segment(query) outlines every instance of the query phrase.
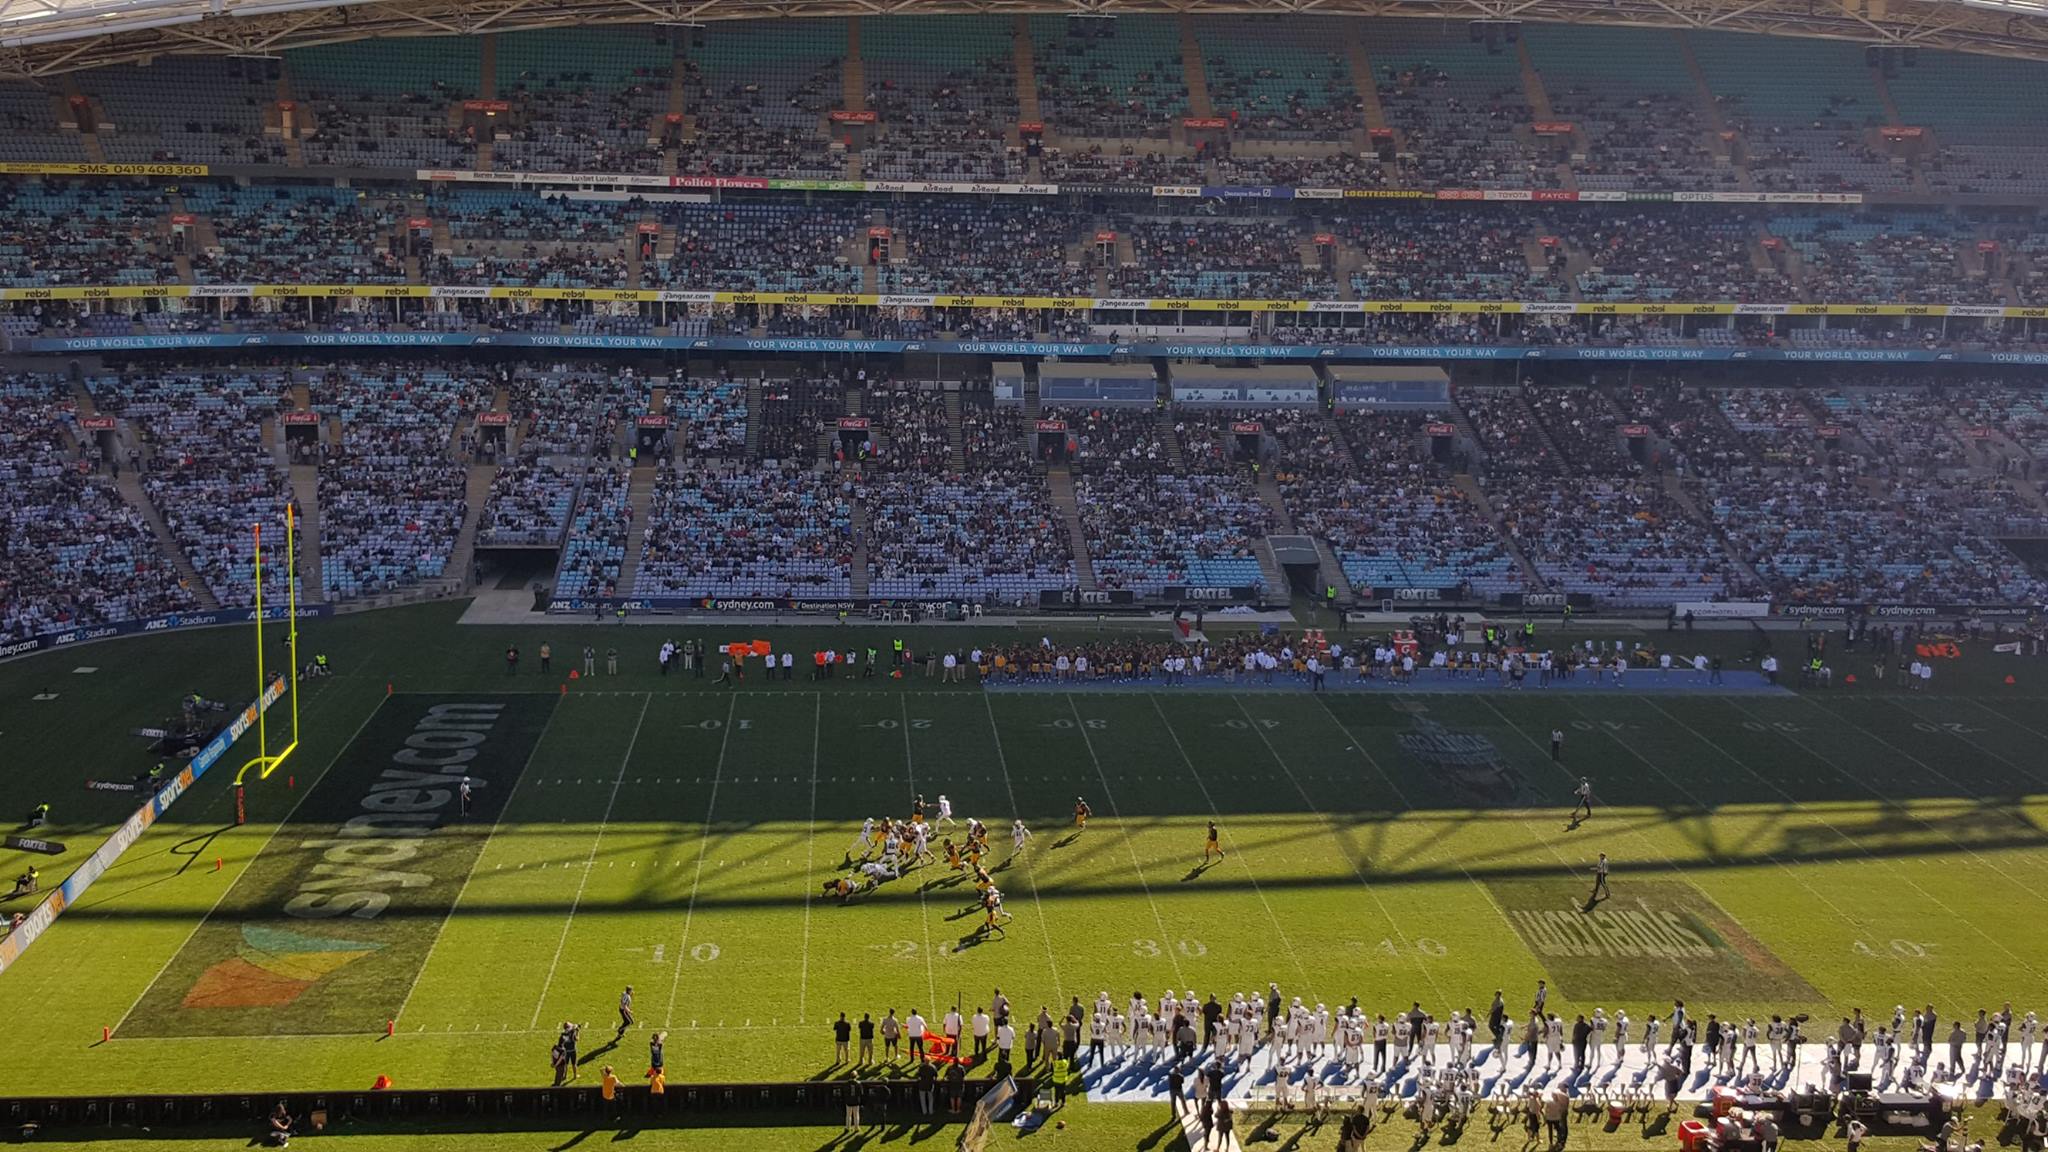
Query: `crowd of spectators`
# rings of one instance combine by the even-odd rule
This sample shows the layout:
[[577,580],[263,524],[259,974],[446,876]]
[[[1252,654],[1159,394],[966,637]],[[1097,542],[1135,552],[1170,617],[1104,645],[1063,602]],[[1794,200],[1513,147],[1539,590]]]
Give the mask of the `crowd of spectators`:
[[144,617],[196,607],[198,601],[160,549],[141,513],[127,503],[106,479],[80,468],[68,443],[77,415],[60,379],[44,376],[0,377],[0,483],[9,495],[0,505],[0,642],[9,642],[65,628]]
[[[808,202],[771,193],[711,203],[577,201],[514,189],[444,191],[416,203],[321,187],[226,187],[201,182],[180,192],[192,220],[172,226],[174,200],[162,192],[66,185],[0,184],[0,203],[16,226],[0,225],[0,284],[175,283],[183,254],[197,283],[404,283],[413,252],[426,284],[854,293],[867,289],[861,240],[884,218],[891,234],[873,244],[874,288],[892,294],[1334,299],[1347,287],[1358,299],[1558,301],[1573,295],[1592,302],[1874,303],[1989,304],[2032,282],[2024,231],[1942,212],[1828,209],[1759,216],[1728,206],[1582,207],[1563,215],[1519,205],[1258,204],[1077,220],[1070,206],[1025,196],[979,201],[923,196],[879,203],[846,196]],[[1670,346],[1748,341],[1818,347],[2020,346],[2034,341],[2024,320],[1848,316],[1736,328],[1635,316],[1418,315],[1362,318],[1344,327],[1347,338],[1376,344],[1429,340]],[[448,312],[508,327],[568,324],[587,334],[649,335],[660,316],[601,313],[581,302],[519,311],[464,302]],[[397,302],[354,300],[248,313],[250,322],[379,331],[405,322]],[[131,314],[50,309],[44,324],[128,334],[137,322],[176,326],[182,319],[141,305]],[[785,311],[747,318],[786,335],[837,334],[868,320]],[[428,253],[404,223],[418,213],[447,226],[448,247]],[[627,251],[643,222],[663,229],[639,254]]]
[[2048,460],[2048,397],[2038,390],[2018,387],[1993,379],[1970,381],[1950,394],[1951,410],[1960,428],[1994,430],[2028,458],[2037,461]]
[[1367,211],[1346,213],[1335,220],[1329,233],[1358,256],[1361,265],[1352,275],[1352,285],[1361,299],[1502,300],[1555,300],[1567,295],[1561,274],[1550,267],[1532,268],[1524,244],[1539,234],[1545,222],[1528,214],[1424,207],[1409,211]]
[[265,597],[281,604],[288,589],[283,551],[285,508],[294,501],[291,485],[262,439],[262,422],[286,406],[289,384],[281,369],[244,370],[155,367],[87,378],[98,411],[124,417],[147,455],[143,489],[188,560],[222,606],[243,606],[254,602],[253,525],[263,525],[267,555],[264,586]]
[[1533,411],[1567,462],[1583,472],[1610,475],[1636,471],[1635,463],[1629,455],[1619,432],[1622,415],[1605,393],[1595,387],[1580,385],[1556,385],[1527,390],[1526,396]]
[[880,597],[938,597],[1035,605],[1037,591],[1074,587],[1074,566],[1065,523],[1054,508],[1045,480],[1029,470],[1015,468],[960,474],[919,475],[893,474],[870,479],[861,486],[859,498],[866,508],[869,531],[870,594]]
[[1023,417],[1020,407],[995,405],[987,391],[963,392],[961,406],[961,428],[964,458],[969,468],[978,471],[1013,470],[1029,466],[1034,454],[1027,443]]
[[1743,439],[1731,428],[1711,393],[1680,381],[1631,384],[1616,389],[1614,396],[1626,420],[1646,425],[1653,435],[1669,443],[1677,455],[1674,465],[1677,472],[1716,472],[1751,462],[1752,457]]
[[1280,493],[1299,530],[1328,541],[1349,583],[1358,590],[1404,587],[1471,590],[1484,596],[1522,588],[1522,573],[1491,520],[1451,482],[1447,468],[1434,458],[1426,426],[1441,419],[1441,414],[1425,412],[1360,412],[1335,417],[1348,464],[1326,474],[1304,467],[1279,474]]
[[0,181],[0,287],[33,287],[63,284],[167,284],[179,281],[174,258],[154,241],[158,221],[170,208],[162,193]]
[[1810,300],[1832,303],[1882,302],[1928,304],[1986,304],[1999,302],[1997,289],[1985,276],[1967,274],[1960,263],[1969,232],[1956,221],[1940,214],[1920,212],[1860,217],[1784,216],[1771,220],[1770,230],[1802,255],[1802,282]]
[[[1317,408],[1304,406],[1267,408],[1184,408],[1174,411],[1174,431],[1184,470],[1193,473],[1247,472],[1253,465],[1283,480],[1295,476],[1329,477],[1343,474],[1345,453],[1333,426]],[[1245,430],[1256,425],[1257,433]]]
[[1047,147],[1041,157],[1040,168],[1043,179],[1049,182],[1138,186],[1157,184],[1199,186],[1207,180],[1203,155],[1165,152],[1131,143],[1108,147],[1098,144],[1083,146],[1070,143],[1057,147]]
[[759,457],[763,462],[807,466],[818,460],[821,440],[828,424],[843,412],[845,388],[838,380],[824,377],[762,380],[762,423],[758,443]]
[[935,384],[928,386],[913,380],[870,381],[865,391],[862,411],[879,431],[879,443],[872,465],[883,470],[931,473],[945,469],[951,460],[950,416],[943,392]]
[[[1450,588],[1487,596],[1526,587],[1518,549],[1546,588],[1645,607],[1727,595],[1818,602],[2015,603],[2048,588],[1999,538],[2048,535],[2048,511],[2025,476],[2048,433],[2048,408],[2034,392],[1994,381],[1828,378],[1800,388],[1703,387],[1677,372],[1638,383],[1548,381],[1517,389],[1458,389],[1455,396],[1486,454],[1483,468],[1427,434],[1442,413],[1323,413],[1319,408],[1183,408],[1047,406],[1042,416],[1067,422],[1083,536],[1098,585],[1141,590],[1259,583],[1259,539],[1283,525],[1255,486],[1269,473],[1296,528],[1329,542],[1353,586]],[[864,383],[861,411],[876,422],[864,477],[817,467],[816,447],[846,394],[840,380],[764,381],[761,462],[731,469],[665,464],[634,594],[842,597],[853,587],[855,506],[865,509],[870,592],[1015,604],[1075,580],[1067,527],[1036,467],[1021,410],[963,390],[959,441],[967,471],[956,473],[946,392],[909,383]],[[439,575],[463,518],[463,472],[450,442],[460,414],[485,410],[495,387],[507,391],[518,453],[499,473],[479,519],[481,543],[565,543],[556,589],[563,595],[616,593],[632,517],[611,431],[659,385],[682,426],[716,428],[718,405],[741,414],[698,454],[737,459],[746,441],[744,382],[637,381],[558,366],[519,372],[456,363],[432,368],[368,364],[309,370],[314,409],[343,430],[320,466],[322,573],[329,596],[346,598],[404,587]],[[282,366],[127,369],[87,377],[98,410],[122,417],[144,451],[115,460],[77,433],[59,381],[10,377],[0,389],[0,469],[34,515],[10,509],[5,543],[16,566],[0,584],[9,635],[192,606],[146,523],[92,467],[143,466],[143,488],[214,597],[231,606],[252,600],[247,526],[280,519],[292,492],[263,437],[263,420],[286,404],[293,378]],[[1477,471],[1496,520],[1458,488],[1452,469]],[[1645,454],[1630,454],[1619,423],[1646,424]],[[1668,451],[1692,504],[1658,480]],[[269,569],[266,598],[283,594],[282,566]]]
[[1387,123],[1396,130],[1401,147],[1398,174],[1387,183],[1407,187],[1548,189],[1560,185],[1556,162],[1537,155],[1517,134],[1533,117],[1518,85],[1458,77],[1441,67],[1423,63],[1407,68],[1388,67],[1388,76],[1379,84],[1379,98]]
[[554,544],[561,540],[575,495],[577,478],[575,467],[552,456],[522,450],[516,458],[502,465],[493,477],[479,521],[477,537],[480,544],[499,546]]
[[1054,206],[1031,203],[1002,207],[971,202],[909,200],[890,210],[891,229],[905,241],[906,259],[880,269],[879,286],[883,293],[951,293],[972,294],[1093,295],[1093,273],[1074,262],[1068,250],[1075,229],[1072,215]]
[[1732,164],[1718,163],[1705,144],[1708,132],[1689,96],[1672,91],[1642,93],[1625,100],[1574,83],[1547,89],[1555,117],[1572,124],[1584,145],[1569,160],[1574,176],[1582,188],[1681,191],[1735,188],[1740,181]]
[[1454,399],[1467,417],[1486,456],[1489,472],[1555,473],[1562,470],[1563,464],[1529,406],[1525,388],[1458,387],[1454,391]]
[[664,465],[656,484],[642,554],[631,593],[642,596],[781,597],[830,598],[851,594],[852,504],[829,478],[806,466],[763,466],[749,470],[715,470],[700,466]]
[[1150,409],[1141,408],[1045,406],[1040,418],[1065,422],[1070,449],[1069,458],[1076,468],[1083,471],[1164,469],[1171,461],[1166,442],[1160,437],[1158,422]]
[[793,35],[782,51],[769,58],[744,63],[738,73],[705,73],[699,101],[687,111],[694,117],[695,133],[678,155],[679,172],[686,175],[772,175],[834,179],[844,175],[843,159],[831,150],[820,126],[826,113],[839,105],[842,97],[843,38],[835,42]]
[[1589,300],[1784,302],[1797,298],[1790,281],[1774,269],[1759,269],[1751,255],[1755,222],[1737,212],[1637,211],[1572,218],[1564,232],[1570,247],[1586,254],[1591,266],[1577,278],[1582,295]]
[[1728,588],[1731,566],[1713,533],[1696,521],[1656,481],[1594,476],[1539,476],[1524,474],[1487,478],[1487,495],[1508,536],[1525,552],[1544,581],[1555,591],[1591,593],[1602,602],[1652,607],[1683,600],[1719,598]]
[[474,366],[456,365],[432,368],[362,366],[320,372],[310,385],[314,411],[341,420],[341,439],[319,469],[324,589],[330,597],[345,598],[394,590],[440,576],[468,510],[464,469],[451,457],[450,448],[458,413],[481,410],[490,395],[490,373]]
[[1166,137],[1175,119],[1186,112],[1188,96],[1177,39],[1164,17],[1142,16],[1137,18],[1040,20],[1033,24],[1034,62],[1040,101],[1048,117],[1069,135],[1117,138]]
[[505,93],[512,108],[498,118],[492,151],[492,169],[502,171],[659,173],[663,157],[656,121],[666,110],[665,78],[646,77],[641,83],[605,90],[560,76]]
[[1817,396],[1822,413],[1839,427],[1851,430],[1863,443],[1862,457],[1869,471],[1883,475],[1926,477],[1949,476],[1968,467],[1968,456],[1949,423],[1954,401],[1945,391],[1923,388],[1848,387],[1828,389]]
[[1751,565],[1775,597],[1792,602],[1857,603],[2038,603],[2048,586],[1988,536],[1996,527],[1955,506],[1949,488],[1894,485],[1859,477],[1844,466],[1799,469],[1741,468],[1701,481],[1703,501],[1737,557]]
[[1130,236],[1135,262],[1109,271],[1111,295],[1152,297],[1325,299],[1331,295],[1332,278],[1322,268],[1305,266],[1301,246],[1304,237],[1291,220],[1140,218],[1121,219],[1116,230]]
[[1015,180],[1024,173],[1022,150],[1008,145],[1008,135],[1018,120],[1015,55],[995,52],[941,70],[924,56],[879,50],[863,62],[868,83],[866,106],[878,113],[882,138],[862,149],[862,175],[871,180]]
[[616,595],[632,520],[629,469],[612,460],[591,460],[586,465],[581,489],[557,569],[553,594],[567,597]]
[[1246,476],[1210,474],[1188,475],[1165,471],[1116,469],[1084,473],[1076,481],[1076,499],[1086,535],[1092,570],[1099,587],[1152,595],[1169,586],[1247,587],[1262,584],[1261,567],[1253,548],[1274,526],[1272,514]]
[[190,259],[195,279],[203,283],[263,284],[268,283],[402,283],[406,277],[403,260],[393,251],[391,236],[399,215],[387,204],[361,199],[348,190],[245,188],[232,191],[204,190],[186,196],[187,207],[209,218],[220,247],[196,250]]
[[1801,394],[1791,389],[1758,387],[1722,390],[1717,395],[1721,414],[1734,431],[1746,441],[1750,456],[1762,463],[1775,465],[1814,464],[1821,445],[1816,433],[1817,425]]
[[647,398],[631,366],[618,371],[591,371],[566,364],[537,372],[522,371],[511,374],[507,397],[520,429],[520,450],[546,455],[611,455],[617,446],[616,429],[621,420],[639,411]]
[[313,130],[301,140],[304,159],[309,166],[381,167],[474,167],[476,141],[472,133],[449,124],[447,106],[474,94],[438,79],[425,91],[384,94],[312,87],[305,92],[303,106],[310,110]]
[[715,377],[672,377],[666,385],[665,409],[674,427],[681,427],[678,439],[693,457],[715,459],[736,459],[744,454],[748,436],[748,408],[746,383],[728,373]]
[[847,261],[847,241],[866,225],[867,209],[852,202],[835,199],[812,204],[785,202],[667,205],[664,216],[675,232],[673,255],[642,263],[642,286],[702,290],[763,291],[858,291],[861,285],[860,271]]

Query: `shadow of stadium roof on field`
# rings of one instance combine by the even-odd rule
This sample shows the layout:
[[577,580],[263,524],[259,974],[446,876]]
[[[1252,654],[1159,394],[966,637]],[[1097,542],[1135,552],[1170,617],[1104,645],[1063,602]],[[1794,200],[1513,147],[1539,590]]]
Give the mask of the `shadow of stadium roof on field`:
[[[1040,886],[1037,901],[1299,890],[1337,893],[1366,884],[1403,885],[1552,878],[1577,886],[1580,877],[1543,842],[1499,843],[1489,824],[1557,820],[1555,811],[1360,814],[1333,819],[1309,815],[1231,817],[1225,827],[1259,829],[1255,839],[1237,835],[1234,847],[1248,863],[1304,847],[1303,832],[1337,835],[1339,847],[1315,875],[1285,872],[1298,861],[1252,875],[1181,874],[1180,860],[1152,861],[1156,886],[1130,875],[1128,847],[1114,825],[1098,824],[1088,840],[1071,848],[1039,850],[1033,866],[1072,874]],[[1625,843],[1616,837],[1659,832],[1677,835],[1668,850],[1692,849],[1693,856],[1641,858],[1614,851],[1616,883],[1643,876],[1681,876],[1735,869],[2029,851],[2048,847],[2048,833],[2004,799],[1985,799],[1926,813],[1895,804],[1819,811],[1791,805],[1747,811],[1758,823],[1737,837],[1716,836],[1711,811],[1686,806],[1655,813],[1601,814],[1587,829],[1603,848]],[[653,910],[691,902],[699,912],[829,904],[802,869],[780,863],[805,852],[808,832],[778,823],[715,822],[706,848],[696,827],[676,830],[665,868],[653,861],[631,898],[611,900],[585,891],[577,910]],[[968,888],[965,877],[933,863],[858,899],[856,903],[910,904]],[[551,918],[565,913],[567,900],[494,901],[485,889],[471,886],[463,899],[462,912]],[[119,919],[188,921],[204,909],[185,905],[128,907],[94,902],[89,915]],[[638,862],[650,852],[643,842],[545,863],[560,872]],[[1121,822],[1135,836],[1168,829],[1197,838],[1199,829],[1177,818],[1149,817]],[[496,839],[560,835],[558,824],[500,827]],[[447,908],[392,906],[382,919],[442,918]],[[1447,842],[1461,831],[1472,830],[1495,846],[1446,852]],[[721,839],[747,836],[736,855],[717,856]],[[699,852],[722,865],[697,883]],[[837,875],[835,863],[817,859],[816,876]],[[1422,830],[1413,842],[1390,840],[1389,832]],[[607,835],[630,835],[632,826],[612,825]]]

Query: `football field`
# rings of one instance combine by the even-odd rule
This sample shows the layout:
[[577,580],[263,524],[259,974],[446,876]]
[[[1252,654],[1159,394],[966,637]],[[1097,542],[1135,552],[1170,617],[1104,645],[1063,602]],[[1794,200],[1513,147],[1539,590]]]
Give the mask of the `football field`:
[[[303,642],[331,650],[340,675],[304,690],[304,744],[284,770],[249,790],[250,823],[235,828],[226,769],[208,776],[0,981],[0,1012],[38,1040],[39,1056],[4,1073],[9,1091],[145,1090],[173,1063],[186,1090],[358,1086],[383,1073],[407,1087],[544,1083],[558,1025],[587,1021],[586,1055],[612,1037],[620,991],[631,985],[638,1022],[615,1051],[637,1076],[650,1031],[666,1028],[673,1079],[809,1078],[831,1070],[830,1022],[839,1014],[971,1011],[999,987],[1026,1010],[1109,994],[1262,991],[1378,1011],[1484,1009],[1499,987],[1515,1008],[1546,977],[1555,1011],[1664,1012],[1676,996],[1703,1012],[1841,1014],[1931,1003],[1954,1017],[2048,988],[2048,755],[2035,662],[1966,650],[1925,696],[1867,685],[1749,694],[1659,691],[1650,672],[1628,689],[1433,692],[989,691],[912,678],[717,687],[653,670],[651,628],[462,629],[440,605],[310,624]],[[254,691],[245,635],[224,631],[94,646],[0,668],[0,740],[10,812],[50,796],[69,851],[45,876],[67,873],[135,800],[82,790],[84,779],[133,773],[141,753],[126,731],[190,688],[240,701]],[[938,862],[847,905],[828,895],[864,817],[905,816],[917,794],[988,822],[1011,922],[985,934],[972,885]],[[623,649],[623,673],[562,684],[584,642]],[[1587,908],[1592,859],[1612,858],[1612,898]],[[1599,808],[1589,821],[1567,821],[1578,777],[1591,778]],[[769,628],[762,636],[807,651],[816,632]],[[1203,863],[1204,829],[1213,819],[1227,857]],[[498,656],[515,636],[528,658],[515,677]],[[558,653],[553,675],[532,667],[542,638]],[[1026,850],[1010,853],[1013,817],[1034,831]],[[1084,831],[1069,816],[1078,796],[1095,810]],[[467,775],[475,795],[465,816],[455,782]]]

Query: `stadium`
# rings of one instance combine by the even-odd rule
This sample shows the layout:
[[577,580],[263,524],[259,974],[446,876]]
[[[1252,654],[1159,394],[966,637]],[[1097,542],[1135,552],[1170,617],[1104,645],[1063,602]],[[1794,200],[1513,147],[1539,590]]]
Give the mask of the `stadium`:
[[2048,717],[2048,493],[2048,18],[2030,0],[1345,0],[1317,4],[580,0],[0,0],[0,1017],[0,1133],[49,1147],[564,1150],[590,1139],[779,1150],[1050,1141],[1092,1149],[1501,1145],[1608,1152],[1819,1146],[1947,1152],[2048,1142]]

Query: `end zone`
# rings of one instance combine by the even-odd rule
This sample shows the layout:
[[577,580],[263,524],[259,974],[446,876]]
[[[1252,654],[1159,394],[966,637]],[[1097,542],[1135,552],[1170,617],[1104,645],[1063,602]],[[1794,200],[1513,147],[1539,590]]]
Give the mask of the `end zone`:
[[[337,1033],[378,1028],[402,1003],[558,701],[551,695],[458,694],[389,696],[138,1002],[122,1028],[127,1035],[155,1037]],[[472,783],[470,811],[463,815],[460,786],[465,777]]]

